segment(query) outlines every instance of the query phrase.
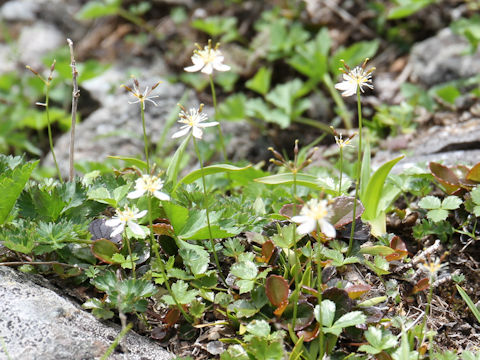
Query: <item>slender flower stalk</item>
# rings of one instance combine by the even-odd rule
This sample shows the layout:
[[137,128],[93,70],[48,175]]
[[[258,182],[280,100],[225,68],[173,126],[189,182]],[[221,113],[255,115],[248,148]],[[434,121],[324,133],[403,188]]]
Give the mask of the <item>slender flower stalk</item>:
[[337,196],[340,196],[342,192],[343,170],[343,150],[345,147],[352,146],[354,146],[350,144],[353,137],[357,134],[355,133],[353,134],[346,139],[342,139],[342,134],[338,134],[338,132],[332,127],[330,127],[334,135],[334,136],[336,143],[339,148],[339,156],[340,160],[339,169],[340,167],[339,183],[338,187]]
[[368,59],[367,57],[362,65],[352,69],[342,60],[345,69],[341,69],[343,73],[343,81],[335,85],[335,88],[342,91],[342,96],[347,97],[357,94],[358,130],[358,150],[356,175],[355,194],[353,209],[353,217],[347,256],[350,256],[353,246],[353,240],[355,231],[357,203],[361,172],[362,150],[362,121],[361,98],[361,93],[364,92],[363,86],[373,89],[371,74],[375,69],[373,66],[370,70],[365,70]]
[[202,174],[202,182],[203,186],[207,225],[209,233],[209,238],[216,265],[221,279],[225,282],[224,276],[223,276],[215,247],[215,243],[212,234],[209,214],[208,201],[208,197],[204,172],[203,162],[197,143],[196,139],[202,139],[203,133],[202,128],[214,126],[220,124],[217,122],[205,122],[208,118],[207,114],[202,112],[204,105],[200,105],[199,109],[191,108],[189,112],[181,105],[179,104],[181,111],[179,114],[180,119],[178,121],[179,123],[184,124],[179,131],[173,134],[171,138],[178,138],[186,135],[191,131],[193,136],[192,137],[194,148],[199,161]]
[[[220,44],[218,42],[213,48],[211,38],[203,49],[199,44],[195,44],[197,47],[191,59],[194,65],[184,68],[185,71],[190,72],[194,72],[201,71],[201,72],[209,75],[210,84],[215,114],[216,119],[218,115],[217,106],[216,94],[213,79],[213,70],[221,71],[222,72],[231,70],[230,66],[223,64],[224,57],[219,49]],[[224,160],[227,161],[227,155],[223,133],[220,125],[218,128],[220,143]]]
[[160,200],[165,201],[171,200],[168,195],[160,191],[163,186],[163,181],[157,177],[150,175],[150,165],[148,149],[148,139],[146,131],[145,112],[145,102],[150,102],[156,106],[158,105],[153,99],[158,97],[158,95],[150,95],[152,92],[161,82],[157,82],[150,90],[147,86],[142,94],[139,90],[140,86],[137,79],[133,78],[134,85],[133,89],[125,85],[121,85],[130,92],[137,100],[128,103],[132,104],[139,103],[140,107],[144,142],[144,146],[147,174],[136,180],[135,190],[127,195],[128,198],[138,198],[142,196],[146,193],[147,197],[150,243],[150,253],[154,253],[163,278],[168,292],[171,296],[179,310],[187,321],[191,323],[192,319],[185,311],[177,299],[170,286],[164,263],[160,255],[157,244],[154,237],[152,211],[152,195]]
[[[320,241],[317,244],[317,299],[319,306],[319,335],[318,333],[319,339],[319,355],[318,359],[323,359],[324,355],[324,345],[323,322],[322,310],[323,292],[323,284],[322,277],[323,273],[320,255]],[[320,224],[317,224],[317,232],[320,233],[321,229]]]
[[38,72],[27,65],[26,68],[32,72],[36,76],[45,84],[45,103],[41,103],[37,102],[36,104],[40,106],[44,106],[46,111],[47,125],[48,135],[50,148],[52,155],[53,159],[60,182],[63,183],[63,181],[58,164],[54,150],[52,133],[51,126],[49,111],[49,92],[51,84],[53,77],[53,73],[55,68],[56,60],[54,60],[50,68],[50,72],[48,78],[44,79]]
[[443,265],[442,262],[445,256],[449,253],[445,253],[444,255],[434,261],[430,262],[426,262],[422,264],[419,264],[420,268],[429,276],[429,291],[427,297],[427,302],[424,314],[423,319],[419,333],[420,334],[420,338],[418,342],[418,348],[421,348],[424,338],[424,334],[426,326],[427,319],[430,314],[431,305],[433,294],[434,283],[438,277],[438,274],[440,270],[445,268],[449,265],[445,263]]
[[134,104],[139,103],[141,112],[142,127],[144,140],[144,145],[145,157],[146,161],[147,173],[150,173],[150,166],[148,149],[149,147],[148,142],[148,138],[146,133],[145,114],[144,112],[145,108],[145,102],[149,102],[156,106],[157,104],[153,99],[158,97],[158,95],[150,95],[161,82],[157,82],[150,90],[147,86],[142,94],[139,89],[140,87],[138,80],[135,78],[133,78],[133,89],[125,85],[122,85],[126,90],[130,92],[133,96],[137,98],[135,101],[131,102],[129,100],[129,104]]

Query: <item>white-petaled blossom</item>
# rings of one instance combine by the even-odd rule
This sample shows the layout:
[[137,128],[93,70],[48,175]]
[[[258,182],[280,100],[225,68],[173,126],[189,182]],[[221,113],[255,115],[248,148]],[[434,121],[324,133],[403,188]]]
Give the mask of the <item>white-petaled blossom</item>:
[[424,272],[430,275],[430,277],[434,279],[437,278],[438,272],[442,269],[448,267],[448,263],[441,263],[441,259],[436,259],[433,261],[421,263],[420,262],[419,266]]
[[157,106],[157,103],[151,99],[159,97],[158,95],[149,96],[152,92],[161,82],[157,82],[150,90],[147,85],[144,92],[142,93],[140,92],[139,87],[139,83],[137,79],[133,77],[134,88],[132,89],[125,85],[121,86],[128,90],[131,94],[137,98],[137,100],[130,102],[129,100],[129,104],[132,104],[141,103],[143,110],[145,109],[145,101],[148,101]]
[[367,62],[370,59],[366,58],[362,66],[358,66],[352,69],[342,60],[345,69],[341,69],[343,73],[343,81],[334,85],[337,90],[343,91],[341,95],[347,97],[357,94],[358,88],[362,92],[364,92],[363,85],[373,90],[372,79],[372,73],[375,69],[374,67],[366,71],[365,69]]
[[192,59],[193,65],[188,67],[184,68],[185,71],[190,72],[195,72],[200,71],[203,73],[210,75],[212,74],[213,70],[222,71],[226,71],[230,70],[230,66],[223,64],[224,57],[219,49],[218,50],[219,44],[218,42],[213,49],[211,39],[208,43],[203,49],[197,44],[195,45],[199,48],[195,50]]
[[344,139],[342,138],[342,134],[337,135],[339,136],[334,136],[336,143],[337,144],[339,148],[343,149],[344,147],[353,146],[351,143],[353,136],[349,137],[350,138]]
[[155,176],[147,175],[142,175],[142,177],[138,178],[135,183],[135,190],[127,195],[128,198],[135,199],[140,197],[147,192],[154,196],[160,200],[168,201],[171,198],[166,194],[160,191],[163,187],[163,181],[159,178]]
[[200,139],[202,138],[203,134],[202,128],[215,126],[219,124],[218,122],[203,122],[208,119],[207,114],[202,112],[203,108],[203,104],[201,104],[199,109],[192,108],[187,112],[186,108],[181,107],[182,109],[179,115],[180,119],[177,121],[185,125],[180,127],[180,130],[172,135],[172,138],[176,138],[181,137],[185,135],[191,130],[194,137]]
[[308,234],[315,230],[319,227],[322,233],[328,237],[334,238],[336,235],[336,231],[333,225],[329,223],[329,220],[331,215],[327,200],[310,199],[302,208],[299,216],[292,217],[292,221],[300,224],[297,229],[298,234]]
[[144,230],[134,221],[137,219],[139,219],[146,215],[147,211],[145,210],[140,212],[135,206],[130,209],[127,205],[123,210],[117,210],[117,214],[110,219],[105,222],[107,226],[114,228],[114,230],[110,236],[113,237],[117,235],[122,233],[126,225],[135,234],[140,236],[144,236],[145,234]]

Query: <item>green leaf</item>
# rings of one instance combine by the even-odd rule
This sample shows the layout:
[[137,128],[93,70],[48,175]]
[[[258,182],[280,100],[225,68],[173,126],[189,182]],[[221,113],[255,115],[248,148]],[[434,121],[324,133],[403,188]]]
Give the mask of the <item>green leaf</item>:
[[0,201],[0,225],[5,223],[8,218],[11,211],[14,206],[16,201],[20,195],[33,170],[38,165],[38,161],[30,162],[16,167],[12,170],[3,171],[0,175],[0,194],[2,194]]
[[218,165],[213,165],[202,168],[204,169],[199,169],[191,172],[179,181],[174,190],[182,183],[189,184],[201,178],[203,173],[204,177],[205,176],[213,174],[222,173],[240,172],[250,168],[251,164],[242,168],[227,164],[216,164]]
[[292,118],[294,108],[294,104],[295,100],[303,96],[303,83],[298,78],[287,83],[278,85],[271,91],[268,94],[265,98],[267,100],[280,109],[284,111],[286,115]]
[[247,81],[245,85],[247,88],[265,96],[268,92],[270,88],[271,79],[272,73],[272,69],[262,66],[257,72],[254,77]]
[[[188,290],[188,284],[182,280],[180,280],[171,285],[172,292],[174,293],[178,303],[182,305],[186,305],[192,302],[198,296],[199,292],[198,290]],[[165,295],[161,298],[169,305],[177,305],[173,299],[170,295]]]
[[447,219],[448,215],[448,211],[443,209],[435,209],[427,212],[427,217],[431,220],[435,222],[439,222]]
[[250,317],[254,315],[259,312],[260,309],[257,309],[250,301],[240,299],[228,305],[227,310],[228,308],[228,311],[236,313],[237,317],[241,318],[244,317]]
[[457,290],[469,308],[472,312],[476,319],[477,319],[478,323],[480,323],[480,312],[473,302],[471,298],[468,295],[463,288],[458,285],[456,285]]
[[462,201],[459,197],[455,196],[448,196],[442,201],[442,205],[441,208],[447,210],[454,210],[459,208],[462,203]]
[[[294,175],[290,172],[288,173],[278,174],[254,179],[255,182],[272,185],[280,185],[278,184],[290,185],[294,184]],[[296,173],[296,184],[301,186],[305,186],[311,188],[315,190],[321,191],[322,187],[317,183],[317,177],[312,175],[301,173]]]
[[382,193],[386,178],[389,173],[395,164],[405,157],[403,156],[398,157],[383,164],[371,177],[368,184],[367,189],[365,193],[365,197],[361,199],[365,209],[364,213],[362,215],[363,220],[374,220],[379,214],[379,210],[378,206],[381,198]]
[[268,322],[264,320],[252,320],[246,327],[246,331],[251,334],[258,337],[263,338],[267,337],[270,333],[271,330]]
[[257,266],[251,261],[245,261],[238,263],[234,264],[231,268],[231,273],[238,278],[246,280],[253,280],[256,278],[258,271]]
[[363,247],[360,249],[360,253],[364,254],[377,255],[386,256],[391,254],[395,252],[395,250],[390,247],[379,245],[375,245],[377,246],[369,246]]
[[445,101],[453,105],[455,104],[455,100],[461,95],[461,93],[457,87],[453,85],[444,85],[446,86],[437,87],[430,90],[432,92]]
[[364,41],[358,42],[351,46],[347,48],[341,47],[334,55],[330,60],[330,71],[336,76],[340,75],[342,72],[339,68],[343,66],[340,61],[342,58],[345,62],[353,68],[355,66],[363,63],[366,58],[372,58],[376,53],[380,43],[379,40],[373,40],[371,41]]
[[435,1],[436,0],[396,0],[397,5],[390,10],[388,14],[387,19],[391,20],[404,18],[409,16],[417,12]]
[[121,0],[115,0],[113,1],[102,2],[100,1],[90,1],[82,7],[76,15],[76,19],[84,20],[93,19],[110,15],[116,15],[121,5]]
[[[331,327],[333,323],[336,309],[336,306],[334,302],[330,300],[323,300],[321,304],[322,324],[325,327]],[[320,321],[320,317],[319,308],[318,304],[315,308],[314,312],[315,318],[319,323]]]
[[359,192],[360,199],[364,199],[366,195],[367,189],[371,176],[371,155],[370,146],[369,142],[367,142],[364,149],[363,157],[361,165],[361,169],[360,190],[360,194]]
[[476,205],[480,205],[480,186],[476,186],[470,193],[471,197],[473,201]]
[[441,202],[439,198],[434,196],[426,196],[420,200],[418,204],[421,208],[429,210],[430,209],[440,209],[441,207]]
[[322,28],[317,35],[315,39],[306,43],[298,45],[295,53],[288,63],[299,72],[317,81],[321,80],[327,71],[328,67],[327,61],[327,57],[329,50],[331,41],[328,32],[327,28]]
[[166,171],[166,182],[173,182],[173,187],[176,188],[177,178],[178,180],[178,174],[181,162],[187,145],[191,137],[191,132],[187,137],[185,137],[183,141],[176,151],[170,162]]
[[253,358],[256,360],[280,360],[284,359],[284,350],[281,343],[277,342],[271,343],[266,340],[257,338],[253,338],[248,347],[248,352],[252,354]]
[[247,98],[244,93],[237,93],[226,98],[218,107],[218,111],[219,113],[218,118],[222,120],[233,121],[243,121],[247,118],[246,107]]
[[188,243],[183,241],[178,242],[180,248],[179,253],[183,260],[185,264],[195,276],[205,274],[208,268],[210,257],[208,252],[201,246],[193,244]]
[[256,98],[247,100],[246,105],[246,113],[249,117],[258,118],[263,120],[267,122],[274,123],[278,125],[283,129],[287,128],[291,122],[291,118],[283,110],[277,109],[271,109],[263,100],[258,98]]
[[346,314],[342,316],[334,323],[332,327],[324,329],[325,332],[328,332],[338,336],[343,330],[345,328],[365,323],[367,317],[360,311],[354,311]]
[[181,232],[188,220],[189,216],[189,210],[181,205],[175,204],[171,202],[164,202],[163,205],[164,210],[173,228],[176,235],[178,236]]
[[122,156],[108,156],[108,158],[116,159],[121,160],[125,162],[127,166],[134,166],[141,170],[142,171],[146,172],[147,168],[147,163],[144,161],[137,158],[128,157]]
[[106,239],[100,239],[93,242],[91,248],[91,252],[92,250],[93,255],[102,261],[111,264],[117,262],[112,258],[115,254],[119,254],[119,250],[116,245],[112,242]]

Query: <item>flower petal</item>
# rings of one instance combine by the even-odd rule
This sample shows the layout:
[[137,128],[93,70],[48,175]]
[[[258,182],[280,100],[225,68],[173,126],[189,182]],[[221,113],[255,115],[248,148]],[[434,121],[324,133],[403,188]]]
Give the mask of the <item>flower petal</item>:
[[308,234],[315,230],[316,228],[316,221],[312,219],[309,218],[307,221],[302,223],[297,229],[297,233],[300,234]]
[[167,201],[171,200],[170,199],[169,195],[166,194],[162,192],[158,191],[154,191],[153,195],[160,200]]
[[322,220],[319,221],[320,227],[321,230],[324,235],[331,238],[335,238],[336,236],[336,231],[334,226],[327,221],[322,219]]
[[193,135],[195,138],[200,139],[202,138],[203,132],[200,127],[196,126],[194,126],[192,131]]
[[134,199],[141,197],[146,191],[145,189],[138,189],[134,191],[129,193],[127,196],[127,198]]
[[140,236],[144,236],[145,234],[145,233],[141,227],[139,225],[132,221],[128,221],[127,223],[130,230],[135,234]]
[[231,67],[227,65],[220,62],[214,62],[213,64],[213,68],[218,71],[228,71],[232,68]]
[[200,63],[187,67],[184,68],[184,71],[191,72],[195,72],[199,71],[203,68],[204,64],[203,63]]
[[110,235],[111,238],[117,236],[117,235],[122,233],[124,229],[125,225],[126,224],[122,223],[120,225],[115,228],[115,229]]
[[209,75],[212,74],[213,70],[213,67],[211,63],[207,63],[203,69],[202,68],[201,72]]
[[106,220],[105,223],[106,226],[111,227],[115,227],[122,223],[123,222],[119,219],[115,217],[114,218]]
[[191,127],[189,126],[186,127],[180,130],[172,135],[172,138],[178,138],[183,136],[187,134],[189,131]]
[[134,218],[137,219],[139,219],[143,217],[147,214],[148,211],[146,210],[144,210],[140,212],[136,214],[135,214]]

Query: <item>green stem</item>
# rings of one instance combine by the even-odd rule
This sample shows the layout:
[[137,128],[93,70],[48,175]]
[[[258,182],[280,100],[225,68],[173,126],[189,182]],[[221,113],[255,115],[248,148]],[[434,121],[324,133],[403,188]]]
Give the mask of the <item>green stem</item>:
[[[216,94],[213,79],[213,77],[210,73],[209,77],[213,103],[215,112],[215,118],[218,119],[217,103],[216,98]],[[226,160],[227,162],[227,156],[224,139],[223,133],[221,128],[221,124],[219,124],[218,126],[220,145],[221,143],[222,154],[225,162]]]
[[[321,245],[319,241],[317,241],[317,281],[318,293],[317,297],[319,306],[320,307],[319,312],[319,353],[318,360],[322,360],[324,355],[324,342],[323,325],[322,312],[321,310],[323,285],[322,282],[322,271],[320,255],[320,247]],[[317,222],[317,236],[320,237],[321,231],[319,224]]]
[[422,345],[423,341],[425,337],[424,334],[426,326],[427,318],[430,312],[431,303],[433,295],[433,280],[434,280],[433,276],[430,276],[430,286],[428,295],[427,299],[427,303],[420,331],[420,336],[417,349],[419,349]]
[[125,226],[124,235],[125,242],[127,246],[127,247],[131,262],[133,278],[135,279],[136,278],[135,265],[133,258],[133,257],[129,240],[127,233],[126,227]]
[[149,153],[148,155],[148,140],[146,132],[145,116],[144,109],[144,103],[142,102],[140,102],[141,115],[143,132],[144,142],[144,147],[145,155],[147,170],[147,174],[150,174]]
[[338,196],[340,196],[342,191],[342,186],[343,168],[343,148],[344,147],[340,146],[340,150],[339,156],[340,154],[340,165],[339,163],[340,168],[339,185],[338,192]]
[[339,114],[343,121],[346,129],[352,129],[351,115],[346,106],[344,101],[342,97],[335,88],[333,81],[329,74],[326,72],[322,79],[339,110]]
[[185,311],[181,305],[178,301],[169,284],[165,266],[162,259],[159,254],[158,245],[155,241],[153,229],[152,208],[151,198],[152,194],[148,193],[147,201],[148,207],[149,221],[150,237],[150,241],[151,251],[153,250],[154,254],[157,259],[157,264],[159,265],[160,271],[164,280],[164,282],[168,292],[174,301],[177,307],[187,321],[190,323],[193,321],[189,315]]
[[357,203],[361,172],[362,146],[362,116],[361,103],[360,90],[361,89],[357,88],[357,101],[358,123],[358,149],[356,179],[355,191],[355,195],[353,209],[353,217],[348,249],[347,256],[350,256],[353,246],[353,239],[355,230],[356,218]]
[[103,355],[100,360],[107,360],[113,352],[118,345],[122,339],[131,329],[133,325],[134,324],[130,323],[128,325],[124,327],[107,350]]
[[63,183],[63,181],[59,168],[54,150],[52,133],[50,120],[49,111],[49,90],[50,84],[48,81],[46,84],[46,98],[45,103],[47,122],[48,135],[49,139],[50,148],[55,165],[56,169],[59,179],[60,183]]
[[[293,305],[292,329],[295,331],[295,326],[297,315],[298,301],[298,293],[299,289],[298,278],[299,263],[297,247],[296,236],[295,237],[296,229],[296,225],[294,222],[293,232],[292,234],[294,247],[295,263],[294,265],[295,273],[293,274],[295,283],[295,293],[293,297],[294,304]],[[297,192],[297,171],[292,171],[293,177],[293,216],[296,216],[297,210],[296,202]]]
[[208,229],[210,242],[212,249],[216,265],[220,276],[223,282],[225,282],[221,269],[219,261],[218,256],[215,249],[215,243],[213,239],[211,228],[209,213],[207,191],[205,177],[203,170],[203,162],[198,147],[195,137],[192,137],[195,150],[197,156],[199,161],[202,174],[202,180],[204,195],[205,206],[207,222]]

